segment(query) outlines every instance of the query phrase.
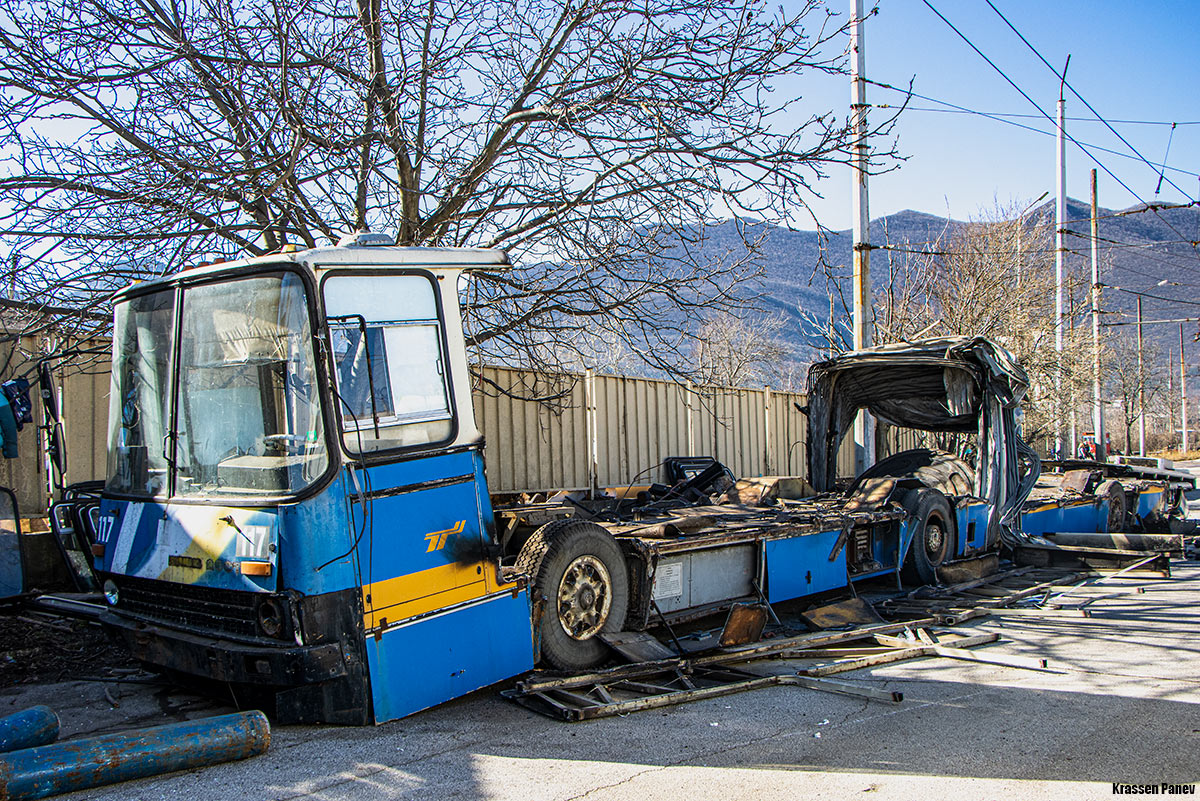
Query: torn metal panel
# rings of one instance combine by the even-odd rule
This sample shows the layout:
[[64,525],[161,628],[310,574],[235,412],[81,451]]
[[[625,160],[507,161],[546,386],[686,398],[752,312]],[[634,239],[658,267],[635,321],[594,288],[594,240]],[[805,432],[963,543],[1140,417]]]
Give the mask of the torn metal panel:
[[719,644],[723,647],[737,646],[757,642],[761,639],[768,617],[768,608],[766,604],[734,604],[731,609],[719,638]]
[[839,629],[848,626],[882,624],[883,620],[871,605],[861,598],[856,597],[803,612],[799,615],[808,625],[817,630]]
[[859,351],[813,365],[809,374],[809,434],[807,450],[810,481],[819,492],[834,489],[837,452],[859,409],[866,409],[886,423],[915,429],[979,434],[977,464],[987,467],[976,472],[973,494],[988,501],[987,546],[995,544],[1004,533],[1013,536],[1018,510],[1040,472],[1036,456],[1017,436],[1016,412],[1028,386],[1028,376],[1009,352],[982,338],[958,337],[917,341]]

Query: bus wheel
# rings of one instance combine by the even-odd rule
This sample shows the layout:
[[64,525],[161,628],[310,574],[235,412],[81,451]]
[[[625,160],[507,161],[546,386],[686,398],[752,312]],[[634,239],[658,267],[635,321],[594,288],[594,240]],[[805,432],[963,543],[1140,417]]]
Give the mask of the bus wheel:
[[1103,482],[1097,487],[1096,494],[1098,498],[1108,500],[1108,513],[1106,525],[1106,532],[1111,533],[1123,532],[1127,530],[1127,522],[1128,512],[1125,492],[1119,481],[1109,479]]
[[949,501],[941,492],[927,488],[910,490],[903,498],[903,504],[910,514],[910,523],[915,529],[908,551],[905,568],[909,578],[923,584],[937,584],[937,569],[945,562],[951,559],[956,550],[956,539],[954,519]]
[[620,631],[624,624],[628,605],[629,583],[625,558],[615,539],[597,524],[579,520],[559,520],[547,524],[534,533],[521,549],[515,566],[530,576],[532,593],[545,604],[540,626],[541,657],[555,667],[564,670],[581,670],[596,666],[607,658],[610,649],[597,635]]

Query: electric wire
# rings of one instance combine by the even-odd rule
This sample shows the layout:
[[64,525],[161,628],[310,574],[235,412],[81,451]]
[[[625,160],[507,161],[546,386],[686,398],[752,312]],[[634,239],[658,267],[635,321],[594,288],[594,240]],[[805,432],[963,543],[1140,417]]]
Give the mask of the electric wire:
[[[1092,105],[1066,80],[1065,71],[1061,75],[995,6],[990,0],[985,0],[990,7],[1055,76],[1059,78],[1062,85],[1066,87],[1123,143],[1144,163],[1154,169],[1154,165],[1139,152],[1134,146],[1100,115]],[[1146,202],[1126,184],[1120,180],[1090,152],[1071,137],[1064,130],[1063,134],[1069,138],[1103,169],[1142,203]],[[1192,201],[1197,200],[1168,178],[1167,182],[1185,197]],[[1182,234],[1156,212],[1156,216],[1166,225],[1182,237]],[[1165,170],[1154,170],[1160,176],[1159,187],[1165,176]],[[1200,246],[1192,245],[1199,253]]]
[[[1039,104],[1035,101],[965,35],[927,0],[921,1],[948,26],[975,52],[982,58],[1011,86],[1058,129],[1058,122],[1044,111]],[[1138,194],[1098,159],[1083,145],[1070,134],[1063,130],[1063,135],[1089,157],[1115,181],[1141,202],[1146,203]],[[1182,193],[1191,200],[1192,198],[1186,193]]]
[[[1055,136],[1056,132],[1046,130],[1014,121],[1005,117],[1023,117],[1036,118],[1034,115],[1001,114],[976,110],[915,93],[911,93],[913,97],[947,106],[947,108],[925,108],[917,106],[909,106],[906,110],[930,113],[951,113],[978,116],[1031,132],[1045,136]],[[1141,160],[1136,156],[1089,142],[1076,142],[1081,145],[1096,151],[1135,161]],[[1189,177],[1200,178],[1200,172],[1192,172],[1182,168],[1164,164],[1155,165],[1163,170],[1180,173]],[[886,89],[903,92],[907,90],[880,82],[867,80],[867,82]],[[874,108],[895,109],[901,107],[889,104],[874,104]],[[1036,117],[1041,120],[1045,117]]]
[[1114,285],[1101,283],[1103,289],[1112,289],[1141,297],[1173,303],[1194,306],[1200,306],[1200,301],[1195,301],[1178,298],[1171,298],[1129,289]]
[[[984,0],[989,6],[1038,58],[1088,109],[1099,120],[1144,163],[1154,169],[1154,167],[1133,145],[1099,114],[1093,106],[1066,80],[1065,75],[1061,75],[1008,19],[990,0]],[[1196,200],[1177,185],[1167,179],[1170,184],[1185,197],[1191,200]]]
[[[1200,275],[1200,267],[1194,264],[1169,261],[1163,256],[1173,254],[1155,254],[1143,251],[1140,255],[1143,259],[1161,264],[1168,267]],[[1119,268],[1156,280],[1162,280],[1168,277],[1163,274],[1152,274],[1124,264]],[[1085,259],[1090,258],[1090,251],[1078,250],[1066,247],[1064,252],[1073,254]],[[1180,254],[1175,254],[1177,258],[1184,259],[1190,262],[1191,257]]]
[[[1045,119],[1040,115],[1028,114],[1016,112],[987,112],[964,108],[958,108],[944,109],[909,106],[909,110],[940,113],[952,113],[975,114],[999,118],[1026,119]],[[1181,126],[1200,125],[1200,121],[1154,121],[1144,120],[1110,119],[1109,123],[1116,124],[1157,126]],[[1103,122],[1099,117],[1075,117],[1067,116],[1063,119],[1068,122]],[[912,96],[932,102],[940,103],[944,102],[918,94],[914,92]],[[882,106],[886,108],[895,108],[891,106]],[[885,88],[897,88],[895,87],[885,86]],[[874,83],[867,78],[867,82]]]
[[[1075,145],[1109,176],[1145,206],[1152,206],[1118,176],[1091,151],[1065,130],[1060,128],[1058,122],[1050,117],[1031,97],[961,31],[927,0],[921,0],[924,4],[1039,112],[1059,130],[1063,136]],[[1001,13],[1001,17],[1009,26],[1034,52],[1060,80],[1063,86],[1069,87],[1075,96],[1145,163],[1153,168],[1153,165],[1122,136],[1072,87],[1066,82],[1065,75],[1061,75],[1024,38]],[[1185,238],[1183,234],[1168,222],[1162,215],[1155,211],[1155,215],[1180,238]],[[1169,183],[1191,202],[1197,201],[1168,179]],[[1192,247],[1200,254],[1200,243]],[[990,0],[985,1],[991,6]]]

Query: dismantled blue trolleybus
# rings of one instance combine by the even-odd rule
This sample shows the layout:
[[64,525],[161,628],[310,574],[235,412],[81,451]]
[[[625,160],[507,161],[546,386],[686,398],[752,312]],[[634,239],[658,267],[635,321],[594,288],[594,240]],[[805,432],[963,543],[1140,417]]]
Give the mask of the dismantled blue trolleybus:
[[[109,604],[102,619],[146,663],[269,699],[277,720],[359,724],[394,719],[521,673],[539,661],[566,670],[592,668],[609,658],[613,637],[728,609],[740,602],[763,604],[845,589],[851,581],[911,571],[921,581],[935,581],[944,562],[993,551],[1014,522],[1036,476],[1036,463],[1017,439],[1013,415],[1025,388],[1025,375],[1003,351],[982,340],[947,340],[835,360],[815,367],[810,394],[809,466],[818,495],[772,499],[770,508],[749,504],[743,485],[704,485],[718,506],[674,503],[696,474],[631,515],[615,500],[493,508],[484,472],[483,443],[473,415],[458,296],[471,271],[503,271],[506,254],[485,250],[397,248],[378,235],[358,234],[338,245],[192,269],[129,287],[116,298],[107,480],[97,505],[88,509],[96,574]],[[835,458],[847,426],[860,407],[901,426],[977,434],[983,470],[928,449],[886,459],[847,488],[835,486]]]

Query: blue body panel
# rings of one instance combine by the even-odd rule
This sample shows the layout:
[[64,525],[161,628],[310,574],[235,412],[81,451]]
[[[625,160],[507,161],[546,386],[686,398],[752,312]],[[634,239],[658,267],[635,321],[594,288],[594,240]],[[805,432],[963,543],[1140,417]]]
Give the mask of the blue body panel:
[[419,619],[386,631],[378,639],[368,636],[366,644],[375,722],[382,722],[402,717],[530,670],[534,666],[530,608],[527,591],[522,588],[518,593],[503,592],[469,605]]
[[1143,490],[1139,495],[1136,507],[1135,514],[1139,520],[1144,520],[1153,516],[1161,511],[1166,498],[1166,492],[1161,488]]
[[357,480],[370,499],[364,505],[356,488],[348,500],[355,520],[361,521],[365,505],[367,524],[356,551],[363,591],[365,645],[375,722],[399,718],[532,669],[535,656],[528,590],[517,584],[504,584],[487,546],[492,543],[492,514],[480,451],[470,450],[369,467],[367,476]]
[[[105,546],[103,555],[96,558],[96,568],[116,574],[208,587],[260,592],[273,591],[278,583],[278,545],[280,528],[278,508],[240,508],[209,505],[102,499],[95,543]],[[269,575],[245,575],[240,571],[242,562],[270,563]]]
[[[479,454],[473,451],[443,455],[368,468],[369,487],[377,493],[383,489],[416,487],[426,483],[434,485],[397,494],[374,497],[369,504],[370,515],[366,533],[358,549],[363,587],[398,577],[425,573],[443,592],[485,582],[482,567],[475,567],[485,557],[478,474]],[[399,600],[410,601],[412,595],[376,592],[368,605],[377,614],[395,622],[410,616],[403,608],[391,610]],[[356,516],[362,515],[362,504],[352,497]]]
[[350,522],[346,487],[352,485],[343,469],[330,486],[316,496],[297,503],[280,507],[280,538],[279,561],[281,579],[280,586],[308,595],[315,595],[348,589],[359,585],[356,566],[355,541],[360,530],[361,519],[356,518],[354,527]]
[[958,507],[956,511],[957,537],[957,550],[954,557],[963,556],[983,548],[985,544],[987,531],[987,505],[983,503],[972,503]]
[[1022,512],[1021,525],[1023,531],[1028,534],[1038,536],[1048,533],[1068,532],[1077,533],[1103,533],[1107,531],[1108,509],[1108,501],[1098,499],[1094,501],[1082,501],[1039,508],[1034,511]]
[[830,530],[787,539],[769,540],[764,543],[767,579],[767,595],[771,602],[780,602],[832,589],[846,587],[847,581],[846,547],[840,548],[836,557],[831,561],[829,557],[840,534],[840,530]]

